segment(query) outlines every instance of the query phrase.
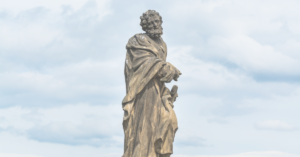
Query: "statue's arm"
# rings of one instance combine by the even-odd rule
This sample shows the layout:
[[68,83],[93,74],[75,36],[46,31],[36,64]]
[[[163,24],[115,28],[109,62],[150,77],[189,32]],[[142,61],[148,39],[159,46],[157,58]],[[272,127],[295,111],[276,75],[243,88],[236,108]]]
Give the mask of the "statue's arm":
[[177,80],[181,74],[181,73],[175,66],[174,67],[171,63],[167,62],[166,63],[160,70],[157,74],[157,75],[160,79],[160,81],[168,83],[172,81],[173,80],[177,81]]

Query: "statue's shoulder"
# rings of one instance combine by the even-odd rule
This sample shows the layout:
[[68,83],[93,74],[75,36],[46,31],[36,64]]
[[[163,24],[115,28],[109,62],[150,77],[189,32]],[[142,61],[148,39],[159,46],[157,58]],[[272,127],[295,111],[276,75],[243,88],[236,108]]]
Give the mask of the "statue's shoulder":
[[136,34],[129,39],[128,44],[133,45],[148,43],[149,43],[147,37],[148,36],[144,33],[140,33]]
[[162,37],[161,39],[162,43],[165,48],[167,48],[167,45],[163,39]]

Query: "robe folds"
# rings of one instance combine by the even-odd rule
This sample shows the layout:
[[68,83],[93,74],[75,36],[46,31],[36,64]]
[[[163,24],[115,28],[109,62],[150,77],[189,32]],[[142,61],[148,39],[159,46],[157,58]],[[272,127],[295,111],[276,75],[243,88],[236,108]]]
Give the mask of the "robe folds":
[[137,34],[129,39],[128,43],[126,46],[127,51],[125,63],[125,69],[126,95],[121,103],[124,111],[123,126],[125,137],[123,157],[160,157],[164,155],[168,155],[173,153],[173,143],[176,132],[178,128],[177,123],[177,119],[173,109],[168,102],[168,98],[170,97],[170,91],[160,79],[161,79],[158,73],[166,64],[167,48],[165,43],[160,39],[163,43],[161,46],[157,44],[149,37],[145,34]]

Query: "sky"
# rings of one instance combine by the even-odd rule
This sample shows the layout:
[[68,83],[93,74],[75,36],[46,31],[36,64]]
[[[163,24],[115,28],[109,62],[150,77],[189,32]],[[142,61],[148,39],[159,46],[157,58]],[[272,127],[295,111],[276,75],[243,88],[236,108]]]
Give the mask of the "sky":
[[174,157],[300,157],[300,9],[300,1],[296,0],[145,0],[25,0],[0,0],[0,157],[120,157],[123,152],[123,141],[124,137],[122,125],[123,112],[121,102],[126,93],[124,75],[125,47],[129,38],[138,33],[143,33],[139,23],[141,14],[149,9],[158,11],[162,17],[164,33],[162,37],[168,46],[168,60],[182,72],[178,81],[167,84],[168,88],[175,84],[179,86],[178,92],[179,96],[174,104],[179,126],[174,143]]

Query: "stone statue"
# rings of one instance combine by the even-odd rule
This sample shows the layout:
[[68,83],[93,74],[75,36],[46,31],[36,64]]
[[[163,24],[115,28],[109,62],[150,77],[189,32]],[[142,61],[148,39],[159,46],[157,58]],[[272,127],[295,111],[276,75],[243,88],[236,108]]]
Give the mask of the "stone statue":
[[125,67],[126,95],[122,102],[122,106],[124,111],[123,126],[125,137],[123,157],[169,157],[173,152],[173,143],[176,132],[178,128],[176,115],[173,109],[173,103],[176,99],[178,86],[174,85],[171,91],[164,85],[174,80],[176,81],[181,73],[177,68],[170,63],[166,62],[167,52],[167,48],[166,44],[161,37],[163,33],[162,22],[162,18],[159,13],[153,10],[148,10],[140,17],[141,21],[140,24],[146,33],[137,34],[130,38],[126,46],[127,51],[125,63]]

